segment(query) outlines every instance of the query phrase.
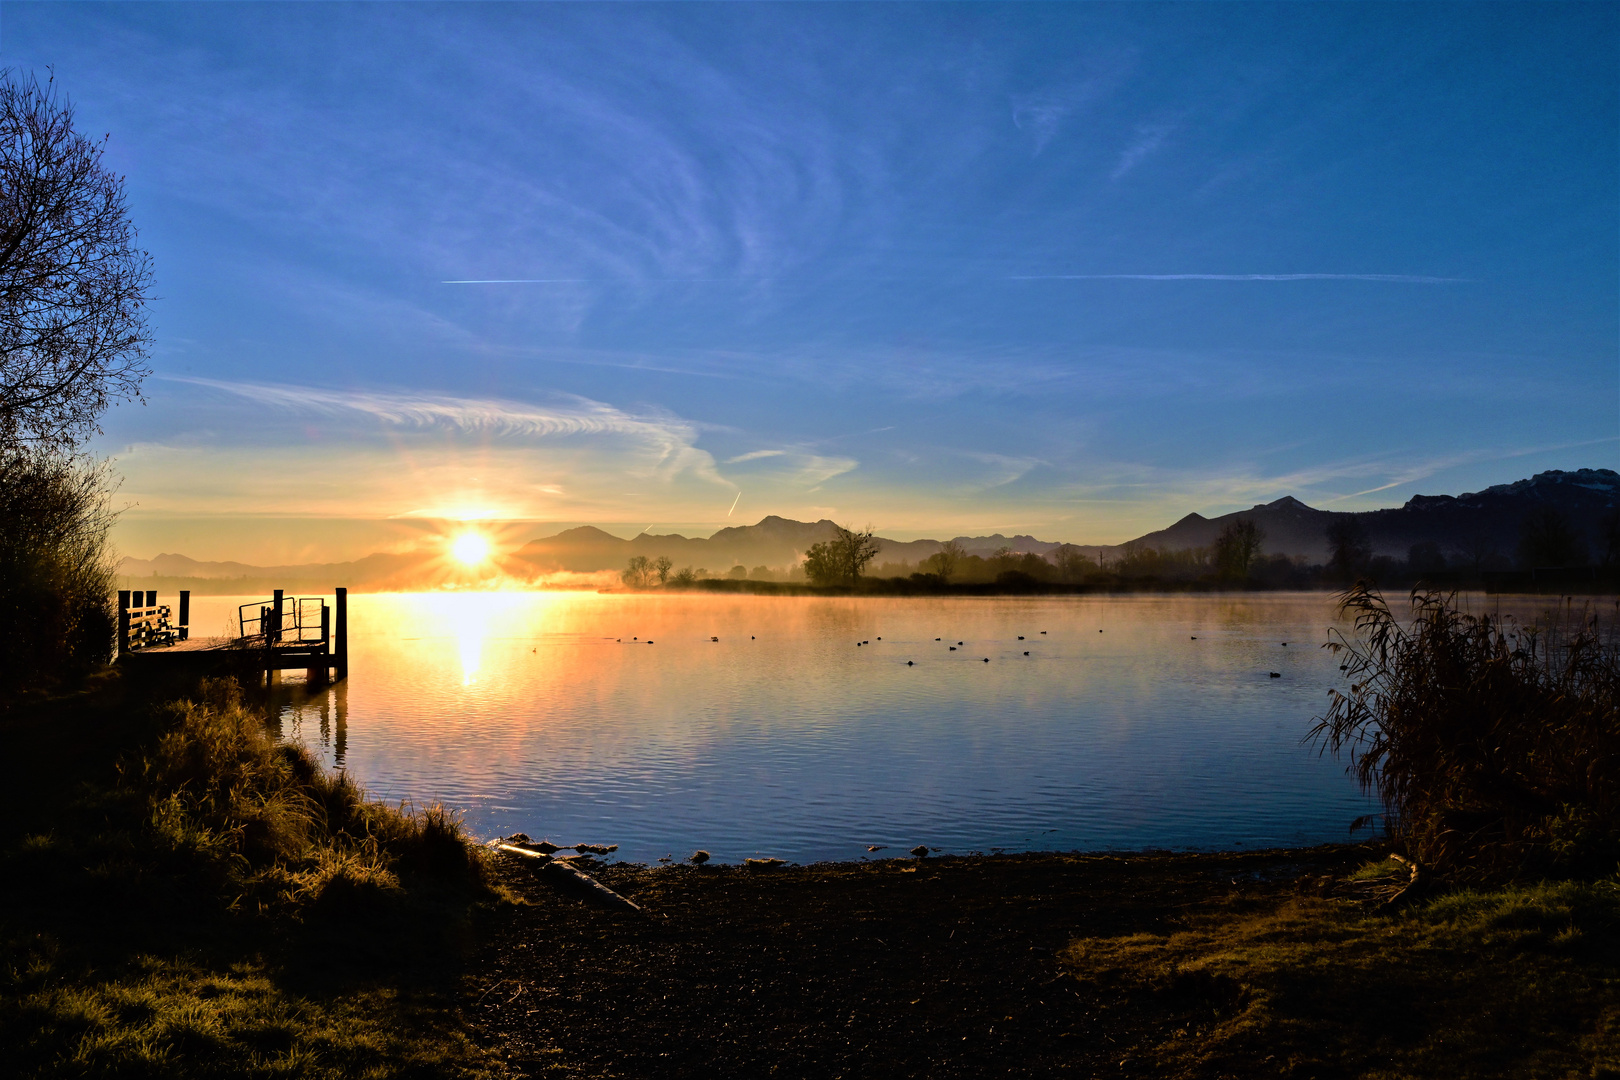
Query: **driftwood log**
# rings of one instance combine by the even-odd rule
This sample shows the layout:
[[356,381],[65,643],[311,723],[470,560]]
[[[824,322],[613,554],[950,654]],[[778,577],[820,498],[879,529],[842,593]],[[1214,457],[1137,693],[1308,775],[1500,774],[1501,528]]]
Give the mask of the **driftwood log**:
[[609,888],[568,861],[554,858],[550,855],[514,844],[503,843],[495,845],[496,850],[525,857],[538,877],[560,890],[566,892],[597,906],[612,910],[642,914],[643,910],[639,905]]
[[1407,883],[1383,903],[1384,908],[1391,909],[1416,898],[1427,884],[1428,875],[1424,868],[1414,859],[1391,853],[1390,858],[1410,868],[1410,875]]

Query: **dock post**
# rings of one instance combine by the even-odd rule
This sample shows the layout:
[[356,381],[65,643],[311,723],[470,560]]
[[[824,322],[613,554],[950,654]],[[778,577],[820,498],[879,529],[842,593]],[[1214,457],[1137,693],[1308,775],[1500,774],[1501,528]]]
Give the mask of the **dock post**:
[[126,655],[129,649],[131,590],[118,590],[118,649],[120,657]]
[[312,685],[323,684],[329,680],[332,655],[332,644],[330,634],[330,608],[322,601],[321,608],[320,640],[323,647],[320,666],[306,669],[306,682]]
[[179,604],[177,628],[179,640],[184,641],[189,639],[189,612],[190,590],[180,590],[179,595]]
[[270,627],[272,608],[268,606],[260,606],[259,618],[261,662],[265,670],[265,685],[267,689],[274,685],[273,651],[271,646]]
[[335,591],[335,617],[334,638],[337,679],[346,679],[348,674],[347,607],[347,587],[338,587]]
[[275,589],[273,595],[273,634],[270,640],[277,642],[281,641],[284,604],[284,589]]
[[154,608],[158,606],[157,601],[157,590],[148,590],[145,594],[145,607],[150,608]]

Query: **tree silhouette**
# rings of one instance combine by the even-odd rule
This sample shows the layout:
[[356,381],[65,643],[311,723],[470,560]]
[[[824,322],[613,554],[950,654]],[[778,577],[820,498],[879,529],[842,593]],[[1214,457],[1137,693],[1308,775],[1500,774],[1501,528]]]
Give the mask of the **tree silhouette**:
[[639,555],[631,557],[625,570],[621,572],[621,580],[628,588],[646,588],[650,583],[651,572],[648,557]]
[[103,146],[75,131],[72,104],[56,92],[54,81],[0,73],[0,443],[67,449],[97,430],[96,421],[113,399],[138,399],[150,334],[144,318],[151,276],[149,256],[138,247],[125,202],[122,179],[102,166]]
[[805,556],[804,571],[812,583],[825,586],[844,584],[854,588],[865,568],[878,552],[881,543],[876,540],[871,526],[861,530],[835,525],[835,537],[812,546]]
[[1363,571],[1372,558],[1372,545],[1366,529],[1355,515],[1347,514],[1334,520],[1327,526],[1326,535],[1330,550],[1329,573],[1342,580],[1351,580]]
[[1542,507],[1528,513],[1522,522],[1518,554],[1521,565],[1530,570],[1545,567],[1566,567],[1584,565],[1588,559],[1585,544],[1566,515],[1553,507]]
[[1215,543],[1214,554],[1218,573],[1223,579],[1240,580],[1246,578],[1256,558],[1260,555],[1265,537],[1264,531],[1250,518],[1239,518],[1227,522]]
[[948,583],[956,572],[964,556],[962,547],[954,539],[943,544],[941,550],[922,562],[921,567],[923,572],[937,575],[942,581]]

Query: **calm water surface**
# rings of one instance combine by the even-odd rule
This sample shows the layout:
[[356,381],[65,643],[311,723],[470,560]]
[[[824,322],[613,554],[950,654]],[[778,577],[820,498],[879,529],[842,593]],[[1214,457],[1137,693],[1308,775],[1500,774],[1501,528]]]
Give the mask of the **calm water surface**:
[[[589,593],[442,593],[351,597],[351,672],[346,684],[311,693],[289,685],[276,698],[283,734],[301,740],[382,798],[456,806],[479,837],[522,831],[559,842],[619,843],[619,857],[643,862],[705,848],[724,861],[765,854],[801,861],[858,858],[874,843],[902,850],[921,843],[947,851],[1260,846],[1344,840],[1350,820],[1373,809],[1341,766],[1300,742],[1340,674],[1322,643],[1335,618],[1330,597],[1319,594],[1164,597],[870,599],[601,595]],[[203,634],[234,612],[235,598],[200,598],[193,625]]]

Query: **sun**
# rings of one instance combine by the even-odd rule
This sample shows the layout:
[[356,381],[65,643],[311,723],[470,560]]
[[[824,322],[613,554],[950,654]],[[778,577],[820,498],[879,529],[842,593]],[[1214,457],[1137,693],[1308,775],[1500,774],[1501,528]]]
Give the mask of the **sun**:
[[489,540],[481,534],[474,532],[466,532],[453,539],[450,548],[451,555],[463,565],[473,566],[485,561],[491,553],[491,546]]

